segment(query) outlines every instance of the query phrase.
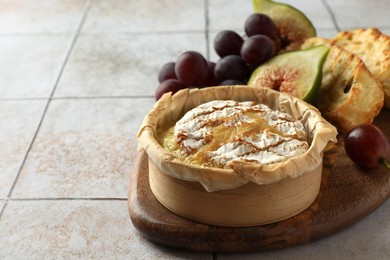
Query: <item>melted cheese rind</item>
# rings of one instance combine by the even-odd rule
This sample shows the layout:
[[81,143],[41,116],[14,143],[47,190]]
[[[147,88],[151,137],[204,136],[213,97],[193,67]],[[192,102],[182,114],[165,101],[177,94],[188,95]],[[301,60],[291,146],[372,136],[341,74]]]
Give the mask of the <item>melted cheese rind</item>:
[[[187,112],[175,125],[164,138],[163,143],[171,143],[166,148],[185,161],[196,164],[226,168],[234,161],[255,161],[263,165],[285,161],[289,158],[303,154],[309,147],[305,129],[302,123],[291,116],[280,111],[270,109],[268,106],[249,101],[243,102],[215,100],[201,105]],[[173,138],[175,145],[171,145]]]

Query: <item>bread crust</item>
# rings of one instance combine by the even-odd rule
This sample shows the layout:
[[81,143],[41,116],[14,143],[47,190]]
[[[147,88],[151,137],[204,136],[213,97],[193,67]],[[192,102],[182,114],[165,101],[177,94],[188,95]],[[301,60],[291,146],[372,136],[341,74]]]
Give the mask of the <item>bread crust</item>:
[[331,40],[319,38],[311,38],[305,42],[302,48],[306,48],[322,44],[328,44],[331,48],[323,67],[323,75],[318,103],[317,106],[325,118],[334,124],[339,130],[346,132],[357,125],[367,123],[372,123],[375,117],[379,114],[383,107],[385,95],[383,89],[382,83],[374,76],[360,57],[345,49],[340,47]]
[[326,39],[315,37],[307,40],[303,46],[313,45],[313,44],[317,45],[323,43],[332,45],[336,45],[358,56],[364,63],[368,69],[376,79],[380,81],[382,85],[385,94],[384,105],[386,108],[390,108],[390,36],[383,34],[378,28],[370,28],[364,29],[362,28],[350,31],[343,31],[339,33],[332,39]]
[[373,77],[364,64],[357,56],[352,54],[337,46],[333,46],[324,67],[326,71],[326,75],[324,75],[324,88],[320,90],[320,94],[323,98],[319,102],[318,107],[330,121],[336,124],[342,131],[347,131],[360,124],[368,123],[372,123],[374,119],[380,112],[383,106],[384,96],[380,82]]

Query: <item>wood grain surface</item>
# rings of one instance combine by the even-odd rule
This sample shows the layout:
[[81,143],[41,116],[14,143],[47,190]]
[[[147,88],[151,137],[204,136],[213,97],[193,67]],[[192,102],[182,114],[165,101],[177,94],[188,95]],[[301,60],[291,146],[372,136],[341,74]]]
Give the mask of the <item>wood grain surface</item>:
[[[191,250],[213,252],[237,252],[260,251],[290,247],[307,243],[343,230],[369,214],[385,202],[390,197],[390,171],[383,167],[373,170],[365,170],[358,167],[346,156],[343,146],[343,137],[340,135],[338,144],[324,155],[324,165],[320,193],[314,203],[305,211],[291,218],[271,224],[245,228],[219,227],[200,224],[182,218],[170,212],[157,201],[150,189],[148,178],[148,171],[147,154],[143,152],[139,153],[131,175],[128,205],[130,218],[136,228],[148,239],[162,245]],[[390,140],[390,110],[383,110],[374,123],[381,128]]]

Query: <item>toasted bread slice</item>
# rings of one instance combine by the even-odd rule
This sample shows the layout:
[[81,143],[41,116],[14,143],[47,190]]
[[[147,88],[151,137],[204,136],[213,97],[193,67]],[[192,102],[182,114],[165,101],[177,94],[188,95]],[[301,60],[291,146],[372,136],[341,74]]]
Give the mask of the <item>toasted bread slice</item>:
[[313,46],[325,43],[339,46],[357,55],[362,59],[366,66],[376,79],[378,79],[382,84],[383,89],[385,93],[385,106],[390,109],[390,37],[382,33],[377,28],[371,28],[367,29],[359,29],[351,31],[345,31],[338,33],[333,39],[311,38],[303,46]]
[[361,59],[357,56],[337,46],[332,45],[329,53],[323,67],[323,75],[318,103],[317,106],[324,116],[340,130],[345,132],[360,124],[367,123],[372,123],[373,119],[377,116],[383,107],[384,95],[380,82],[374,78]]

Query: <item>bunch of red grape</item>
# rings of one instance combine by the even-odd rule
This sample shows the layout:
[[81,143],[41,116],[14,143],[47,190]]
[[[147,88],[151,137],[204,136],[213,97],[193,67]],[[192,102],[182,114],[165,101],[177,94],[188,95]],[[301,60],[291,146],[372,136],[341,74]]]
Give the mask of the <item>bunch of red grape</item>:
[[217,62],[207,61],[200,53],[193,51],[188,51],[181,54],[175,62],[169,62],[161,67],[158,78],[160,85],[156,88],[155,97],[157,101],[165,92],[170,92],[174,93],[182,89],[192,87],[203,87],[223,85],[241,85],[246,84],[253,70],[260,65],[277,54],[279,47],[280,39],[277,27],[268,15],[256,13],[247,18],[244,25],[245,33],[244,38],[232,30],[225,30],[218,33],[214,40],[214,49],[221,59]]

